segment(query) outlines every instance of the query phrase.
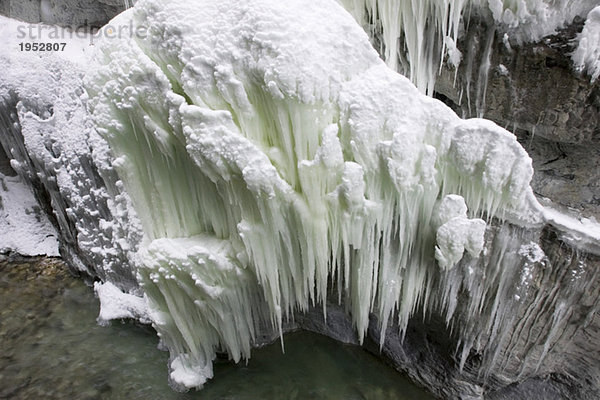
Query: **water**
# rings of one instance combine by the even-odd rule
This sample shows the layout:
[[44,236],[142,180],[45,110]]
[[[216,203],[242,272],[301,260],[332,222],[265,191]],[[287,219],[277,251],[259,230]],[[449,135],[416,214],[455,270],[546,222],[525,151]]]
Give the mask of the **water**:
[[114,322],[108,327],[97,326],[95,319],[99,305],[91,289],[79,280],[69,276],[60,261],[46,259],[14,262],[0,261],[0,399],[80,399],[85,400],[132,399],[232,399],[400,399],[421,400],[433,397],[381,362],[377,358],[355,346],[343,345],[323,336],[305,332],[292,333],[285,337],[286,355],[282,354],[279,343],[255,350],[249,363],[234,364],[226,360],[218,360],[215,364],[215,378],[206,385],[204,390],[177,394],[167,384],[167,353],[157,350],[158,339],[153,329],[128,322]]

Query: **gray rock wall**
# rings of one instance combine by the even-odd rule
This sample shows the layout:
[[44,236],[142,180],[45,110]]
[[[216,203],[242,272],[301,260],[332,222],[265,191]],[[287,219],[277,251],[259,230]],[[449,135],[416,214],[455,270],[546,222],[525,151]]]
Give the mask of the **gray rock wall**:
[[0,14],[29,23],[36,23],[40,22],[68,27],[100,27],[107,23],[113,17],[125,9],[125,0],[0,0]]
[[492,47],[488,80],[484,79],[481,74],[482,57],[491,27],[483,20],[472,20],[467,31],[459,43],[464,56],[457,74],[454,68],[446,66],[436,81],[436,96],[444,101],[463,117],[483,116],[514,132],[534,161],[535,176],[532,185],[537,194],[560,204],[574,208],[588,216],[600,217],[600,81],[591,84],[589,76],[576,74],[569,55],[574,49],[576,37],[583,27],[583,20],[577,20],[567,27],[537,43],[520,44],[504,40],[502,32],[495,32]]
[[135,290],[137,283],[127,257],[128,252],[135,252],[140,238],[135,215],[130,213],[129,196],[121,194],[117,176],[110,163],[107,145],[98,138],[90,123],[87,113],[80,67],[58,58],[27,58],[31,65],[29,71],[14,65],[27,65],[23,62],[12,64],[12,59],[0,56],[0,69],[6,72],[0,75],[0,146],[4,154],[12,160],[13,169],[32,190],[38,202],[60,235],[60,254],[75,272],[115,283],[124,290]]
[[[522,280],[523,265],[514,265],[514,271],[503,269],[501,276],[495,273],[493,265],[482,272],[488,281],[482,315],[478,318],[467,317],[472,294],[465,290],[457,292],[458,304],[452,320],[447,322],[446,310],[441,308],[427,315],[418,312],[411,320],[405,336],[400,337],[397,325],[391,322],[386,331],[386,340],[381,350],[379,346],[381,331],[376,317],[372,314],[365,349],[382,357],[394,367],[405,372],[416,382],[429,389],[441,399],[532,400],[564,399],[593,400],[600,398],[600,318],[597,314],[600,297],[600,257],[580,252],[564,244],[559,238],[559,233],[553,227],[545,227],[541,233],[540,244],[547,256],[542,262],[526,265],[531,282],[524,292],[516,289]],[[298,328],[314,331],[348,343],[356,343],[356,337],[343,306],[330,302],[327,306],[327,323],[323,323],[323,311],[319,306],[296,318]],[[461,370],[461,341],[469,336],[462,333],[465,326],[472,326],[477,333]],[[509,310],[492,312],[493,304],[497,299]],[[495,330],[481,335],[482,327],[491,322],[497,325]],[[458,273],[464,275],[469,268],[463,259]],[[509,234],[514,240],[523,239],[518,230]],[[502,228],[495,235],[503,235]],[[507,316],[511,321],[501,322]],[[516,292],[522,296],[517,301]]]

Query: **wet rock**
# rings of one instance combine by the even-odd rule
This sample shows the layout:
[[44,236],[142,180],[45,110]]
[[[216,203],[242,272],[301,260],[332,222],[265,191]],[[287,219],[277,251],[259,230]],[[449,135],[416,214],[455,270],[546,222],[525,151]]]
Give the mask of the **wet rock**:
[[468,29],[459,43],[459,48],[473,57],[472,68],[466,60],[461,63],[457,74],[453,67],[445,66],[436,82],[436,96],[465,118],[483,116],[514,132],[523,146],[532,157],[535,173],[532,185],[536,194],[546,197],[557,203],[575,208],[587,216],[600,217],[600,80],[592,83],[589,76],[576,73],[569,55],[575,48],[577,35],[583,27],[584,20],[578,18],[566,27],[536,43],[519,44],[511,41],[508,48],[501,32],[495,32],[487,79],[482,79],[480,72],[486,37],[492,28],[483,20],[471,19]]
[[0,14],[29,23],[37,23],[42,22],[50,24],[68,27],[90,27],[94,28],[101,27],[116,15],[125,9],[125,2],[120,0],[116,1],[110,0],[36,0],[16,1],[4,0],[0,2]]

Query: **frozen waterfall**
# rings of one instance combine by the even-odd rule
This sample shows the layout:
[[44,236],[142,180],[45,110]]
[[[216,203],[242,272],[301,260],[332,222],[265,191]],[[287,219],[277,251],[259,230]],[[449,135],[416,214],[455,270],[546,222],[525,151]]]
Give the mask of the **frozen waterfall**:
[[[309,1],[202,2],[202,7],[186,1],[140,1],[135,8],[120,15],[112,24],[147,27],[147,36],[100,42],[99,67],[86,81],[90,108],[99,133],[111,147],[115,168],[143,226],[143,243],[134,260],[140,285],[146,295],[154,325],[172,353],[173,380],[185,386],[199,386],[212,374],[210,365],[217,349],[224,348],[234,360],[249,356],[257,319],[266,318],[281,332],[282,321],[324,300],[332,289],[347,307],[361,342],[367,329],[371,312],[376,314],[384,331],[390,318],[397,318],[401,332],[416,308],[447,307],[449,322],[453,311],[456,293],[441,301],[437,280],[443,270],[451,271],[467,249],[466,259],[482,268],[506,258],[503,252],[518,250],[490,248],[482,255],[486,222],[507,220],[523,226],[540,225],[542,212],[528,185],[532,175],[531,161],[512,135],[485,120],[462,120],[441,103],[421,95],[408,80],[387,68],[370,45],[362,29],[332,1],[315,6]],[[487,300],[482,293],[471,300],[480,306]]]

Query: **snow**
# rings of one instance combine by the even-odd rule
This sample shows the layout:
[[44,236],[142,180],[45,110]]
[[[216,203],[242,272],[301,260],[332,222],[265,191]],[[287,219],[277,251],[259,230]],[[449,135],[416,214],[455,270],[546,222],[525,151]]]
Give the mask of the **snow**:
[[455,195],[448,195],[442,199],[435,212],[433,218],[434,223],[438,226],[436,233],[436,242],[435,257],[440,267],[444,269],[451,269],[462,259],[464,251],[468,251],[469,255],[474,258],[478,257],[483,249],[486,224],[482,219],[469,219],[467,216],[467,207],[462,197]]
[[100,310],[98,318],[98,322],[103,325],[108,324],[110,320],[121,319],[134,319],[144,323],[150,323],[151,321],[148,316],[147,306],[144,298],[122,292],[120,289],[110,282],[101,283],[97,281],[94,285],[94,290],[100,301]]
[[560,230],[561,234],[561,239],[578,247],[586,250],[595,254],[600,254],[600,223],[591,218],[587,218],[579,216],[570,215],[552,208],[553,207],[547,206],[543,210],[544,218],[547,222]]
[[506,66],[502,64],[499,64],[497,68],[498,69],[498,73],[503,76],[509,76],[510,73],[509,72]]
[[571,56],[576,69],[580,72],[587,72],[590,76],[593,83],[600,75],[600,5],[589,12],[583,30],[577,38],[577,47]]
[[[139,226],[127,194],[122,192],[122,185],[115,177],[110,149],[94,130],[86,108],[87,95],[83,88],[82,77],[89,66],[90,44],[85,38],[67,38],[66,52],[22,52],[14,47],[0,55],[0,124],[3,132],[0,141],[4,151],[11,160],[11,166],[18,175],[34,192],[37,199],[42,198],[52,210],[61,238],[61,253],[74,267],[105,280],[109,280],[121,287],[131,288],[137,285],[127,254],[137,249]],[[29,27],[37,34],[37,27],[46,26],[40,32],[58,32],[64,28],[33,24],[25,24],[2,17],[2,39],[14,46],[20,26]]]
[[537,263],[542,261],[546,256],[544,252],[537,243],[533,242],[528,243],[528,244],[521,246],[518,252],[520,256],[526,257],[530,263]]
[[448,59],[449,64],[457,70],[462,60],[462,54],[458,48],[456,42],[450,36],[446,36],[445,40],[446,40],[447,53]]
[[6,176],[0,173],[0,253],[9,251],[30,256],[40,255],[59,256],[58,245],[58,236],[54,228],[43,211],[39,207],[31,191],[21,180],[18,176]]
[[200,387],[209,379],[213,377],[212,363],[204,367],[199,367],[198,365],[191,363],[186,355],[179,355],[170,362],[170,367],[171,371],[169,375],[171,381],[175,383],[175,385],[185,387],[183,388]]

